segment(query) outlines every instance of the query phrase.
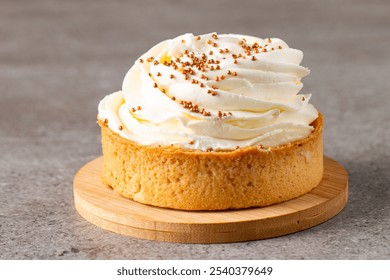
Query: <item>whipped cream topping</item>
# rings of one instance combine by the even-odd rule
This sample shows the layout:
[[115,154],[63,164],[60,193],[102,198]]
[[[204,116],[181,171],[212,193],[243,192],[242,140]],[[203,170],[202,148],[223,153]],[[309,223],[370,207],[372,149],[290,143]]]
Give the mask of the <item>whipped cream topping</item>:
[[309,74],[309,70],[299,65],[303,58],[303,52],[291,48],[283,41],[277,38],[263,39],[242,35],[229,34],[219,35],[213,33],[199,36],[187,34],[159,43],[139,58],[128,72],[123,81],[122,90],[106,96],[99,104],[99,119],[108,123],[109,128],[123,137],[144,145],[178,145],[185,149],[216,150],[232,150],[237,148],[258,145],[262,147],[277,146],[306,137],[314,130],[310,125],[318,116],[318,112],[309,102],[311,94],[298,94],[302,87],[301,78]]

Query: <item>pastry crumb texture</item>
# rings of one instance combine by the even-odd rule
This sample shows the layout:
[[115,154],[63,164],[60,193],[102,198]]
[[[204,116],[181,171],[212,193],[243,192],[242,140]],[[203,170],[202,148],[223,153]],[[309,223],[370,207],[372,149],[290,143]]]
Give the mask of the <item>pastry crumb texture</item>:
[[289,200],[302,195],[310,191],[320,183],[323,175],[323,145],[322,140],[323,118],[320,113],[318,118],[312,123],[314,130],[308,137],[288,144],[270,148],[262,148],[255,146],[229,151],[213,151],[209,152],[172,147],[144,146],[123,138],[108,128],[104,122],[98,121],[101,127],[103,155],[104,160],[102,178],[103,183],[123,196],[138,202],[155,206],[186,210],[214,210],[237,209],[265,206]]

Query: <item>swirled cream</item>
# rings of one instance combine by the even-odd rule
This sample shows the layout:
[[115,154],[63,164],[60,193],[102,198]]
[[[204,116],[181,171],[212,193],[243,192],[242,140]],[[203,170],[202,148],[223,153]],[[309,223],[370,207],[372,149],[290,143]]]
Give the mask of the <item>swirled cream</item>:
[[108,95],[100,102],[98,118],[108,124],[109,128],[123,137],[143,145],[176,145],[188,149],[213,150],[232,150],[237,148],[257,145],[264,146],[276,146],[307,137],[314,129],[310,125],[318,116],[317,110],[309,103],[310,95],[298,94],[302,87],[301,78],[309,74],[309,69],[300,66],[303,56],[303,52],[291,48],[283,41],[276,38],[262,39],[249,36],[230,34],[219,35],[213,33],[199,36],[187,34],[159,43],[139,58],[128,72],[123,81],[122,90]]

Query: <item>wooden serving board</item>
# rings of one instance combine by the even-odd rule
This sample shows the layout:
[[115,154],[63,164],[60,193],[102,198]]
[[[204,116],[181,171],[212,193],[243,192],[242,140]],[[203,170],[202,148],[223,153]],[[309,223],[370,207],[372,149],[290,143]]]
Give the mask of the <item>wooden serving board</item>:
[[185,243],[218,243],[254,240],[280,236],[303,230],[319,224],[333,217],[341,211],[347,203],[348,195],[348,176],[346,170],[337,162],[329,158],[324,157],[324,177],[319,185],[307,194],[289,201],[265,207],[239,210],[215,211],[185,211],[162,208],[145,205],[123,197],[101,183],[102,156],[84,165],[74,177],[74,193],[76,209],[86,220],[102,228],[118,233],[144,239]]

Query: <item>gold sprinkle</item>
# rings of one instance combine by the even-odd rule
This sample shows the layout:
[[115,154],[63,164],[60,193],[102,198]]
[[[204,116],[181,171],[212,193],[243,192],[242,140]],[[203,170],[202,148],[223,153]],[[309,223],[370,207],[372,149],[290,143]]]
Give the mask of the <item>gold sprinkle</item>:
[[185,43],[186,41],[185,40],[181,40],[181,43]]
[[137,106],[137,110],[141,110],[142,109],[141,106]]
[[160,64],[159,63],[156,59],[153,64],[156,65]]
[[237,76],[237,72],[233,72],[233,76]]
[[213,51],[209,51],[209,55],[213,55]]
[[161,92],[164,93],[167,91],[165,89],[161,89]]
[[218,46],[217,43],[213,43],[213,47],[217,47]]
[[123,127],[121,125],[117,128],[120,130],[123,130]]
[[252,61],[255,61],[256,59],[256,57],[254,56],[252,56]]
[[143,59],[139,59],[139,62],[142,63],[145,61]]
[[173,95],[171,99],[174,101],[176,100],[176,99]]
[[153,87],[154,85],[154,88],[156,88],[158,87],[157,83],[154,83]]
[[213,39],[218,39],[218,38],[217,34],[213,33],[215,34],[212,34]]
[[132,113],[133,112],[136,112],[136,109],[135,108],[131,108]]
[[237,64],[238,63],[236,59],[234,59],[234,64]]
[[174,77],[174,75],[172,74],[170,74],[170,79],[173,79]]
[[150,73],[148,73],[149,77],[152,77],[152,74]]
[[196,40],[201,40],[201,36],[197,36]]
[[194,144],[194,140],[190,140],[189,139],[188,144],[193,145]]
[[157,76],[161,76],[161,73],[159,72],[157,72]]
[[269,37],[268,42],[271,43],[272,43],[272,41]]
[[212,43],[211,40],[207,40],[207,44],[211,44]]
[[104,124],[108,124],[108,119],[106,119],[108,118],[104,119]]

